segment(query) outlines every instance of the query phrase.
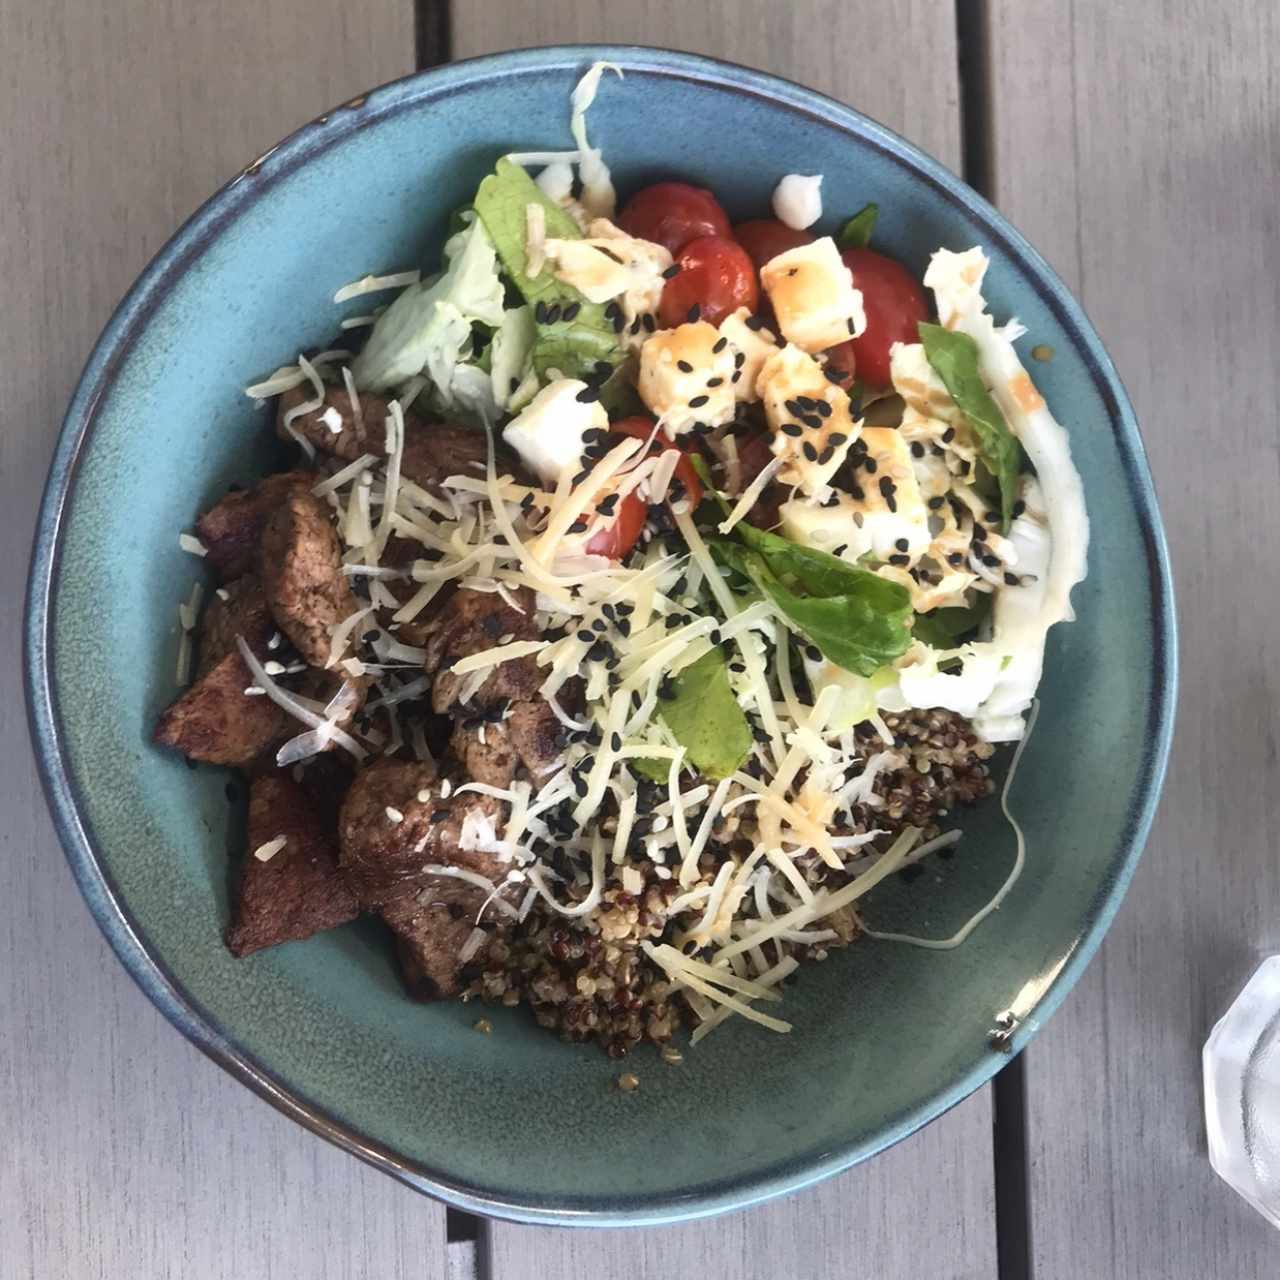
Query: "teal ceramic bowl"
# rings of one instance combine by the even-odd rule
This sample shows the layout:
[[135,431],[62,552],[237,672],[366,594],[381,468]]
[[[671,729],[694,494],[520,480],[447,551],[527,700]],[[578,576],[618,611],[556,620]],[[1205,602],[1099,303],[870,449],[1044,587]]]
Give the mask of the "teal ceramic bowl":
[[[25,635],[32,730],[54,816],[81,891],[124,965],[174,1025],[243,1082],[309,1128],[419,1189],[473,1211],[526,1221],[599,1225],[654,1223],[711,1214],[799,1188],[875,1154],[948,1109],[990,1078],[1058,1005],[1097,946],[1124,892],[1152,817],[1171,731],[1175,670],[1173,613],[1163,536],[1134,418],[1113,368],[1084,314],[1041,258],[990,206],[940,165],[853,110],[773,77],[691,56],[633,48],[573,48],[518,52],[457,64],[380,88],[299,130],[214,196],[156,257],[105,328],[68,412],[39,519]],[[736,1019],[673,1067],[642,1051],[628,1064],[642,1082],[631,1095],[613,1087],[619,1064],[536,1031],[522,1010],[490,1012],[493,1034],[474,1033],[475,1006],[415,1006],[403,996],[384,938],[361,924],[237,962],[223,948],[229,861],[241,833],[222,772],[190,769],[147,742],[157,711],[173,696],[176,608],[197,569],[176,536],[227,482],[252,480],[268,463],[264,416],[240,392],[246,382],[332,335],[336,287],[369,271],[435,261],[448,211],[464,201],[500,152],[565,146],[569,89],[597,57],[623,65],[627,80],[605,84],[590,120],[621,188],[679,173],[716,188],[735,217],[765,211],[776,177],[795,168],[823,173],[828,220],[877,200],[881,245],[920,272],[934,247],[982,244],[990,255],[989,296],[998,315],[1016,314],[1057,356],[1034,371],[1057,416],[1069,426],[1092,517],[1091,575],[1075,596],[1079,620],[1052,632],[1039,722],[1011,795],[1030,848],[1026,871],[1005,905],[958,950],[938,953],[867,941],[804,974],[785,999],[796,1030],[784,1038]],[[963,853],[912,884],[886,884],[867,905],[872,922],[947,934],[993,893],[1014,857],[1012,835],[993,802],[966,817]],[[990,1034],[1007,1011],[1017,1018],[1002,1046]]]

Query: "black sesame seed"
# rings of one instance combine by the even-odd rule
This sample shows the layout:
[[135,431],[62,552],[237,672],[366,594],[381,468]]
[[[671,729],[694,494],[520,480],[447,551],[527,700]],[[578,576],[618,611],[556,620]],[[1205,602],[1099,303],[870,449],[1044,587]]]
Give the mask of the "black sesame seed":
[[690,373],[694,370],[692,364],[682,359],[677,361],[677,367],[681,372]]
[[800,437],[803,433],[803,428],[797,423],[785,423],[781,425],[780,430],[786,435],[795,438]]
[[784,406],[788,413],[793,416],[799,418],[805,412],[805,408],[798,398],[784,401]]
[[1026,510],[1026,502],[1020,499],[1014,503],[1011,512],[1011,516],[1016,519],[1024,514]]
[[567,322],[574,320],[581,310],[581,304],[577,302],[573,302],[563,308],[562,315],[562,319]]
[[662,278],[669,280],[675,277],[681,270],[679,264],[673,264],[662,272]]
[[719,376],[715,376],[708,379],[705,385],[709,388],[714,388],[723,384],[724,378]]
[[825,419],[830,417],[832,412],[831,404],[827,401],[823,400],[818,400],[814,407],[819,416]]
[[812,462],[818,461],[818,451],[811,441],[806,440],[802,447],[802,451],[805,458]]
[[930,510],[939,510],[944,504],[945,499],[941,496],[934,496],[929,499],[927,504]]
[[572,485],[575,487],[583,482],[590,475],[590,471],[587,467],[576,473],[572,480]]
[[643,316],[637,315],[633,320],[630,326],[629,331],[631,335],[635,335],[639,333],[642,327],[643,321]]
[[1000,566],[1001,562],[996,555],[988,554],[981,557],[981,563],[988,568],[995,568]]
[[701,309],[700,304],[696,303],[689,308],[687,315],[687,321],[690,323],[695,323],[699,321],[701,314]]
[[948,563],[955,567],[963,565],[965,558],[962,552],[954,552],[947,556]]
[[610,742],[611,749],[615,752],[621,751],[623,741],[620,733],[614,732],[611,737]]
[[897,566],[907,566],[910,562],[910,556],[901,554],[893,554],[888,557],[888,563]]
[[865,499],[865,494],[862,488],[857,485],[852,485],[850,488],[850,495],[857,501],[861,501]]
[[621,333],[625,325],[625,316],[619,311],[608,317],[615,333]]
[[808,427],[815,430],[823,428],[823,420],[819,415],[812,413],[806,413],[801,417],[801,421]]
[[607,318],[612,319],[621,313],[621,309],[616,300],[608,302],[604,310],[604,314]]
[[912,442],[910,447],[913,458],[923,458],[925,455],[925,447],[919,442]]
[[734,361],[735,367],[740,369],[745,363],[746,358],[744,352],[739,351],[734,354]]
[[690,409],[701,407],[709,402],[709,398],[706,394],[701,394],[691,398],[688,403]]
[[738,383],[742,375],[742,369],[735,369],[734,373],[731,376],[731,384],[735,384]]
[[943,442],[949,444],[954,440],[956,434],[954,427],[949,427],[943,434],[941,438]]
[[727,338],[721,336],[713,346],[712,349],[712,354],[719,354],[727,345]]
[[850,335],[852,336],[856,335],[855,323],[852,317],[847,318],[847,328]]
[[995,524],[1000,518],[1000,513],[992,511],[988,511],[984,513],[983,519],[988,524]]
[[581,642],[590,644],[594,641],[596,637],[591,631],[584,628],[578,631],[576,637]]
[[647,333],[654,333],[656,329],[656,322],[653,314],[646,312],[641,318],[643,327]]
[[834,447],[828,444],[819,454],[818,459],[819,464],[825,466],[834,458],[835,451]]
[[521,509],[527,512],[534,504],[534,496],[532,492],[527,492],[521,500],[520,505]]
[[836,447],[843,445],[847,441],[848,437],[846,433],[840,432],[833,432],[827,438],[829,444]]
[[598,504],[597,511],[604,516],[612,516],[619,499],[617,492],[609,495]]
[[429,821],[433,823],[438,823],[447,819],[451,811],[447,808],[437,808],[430,813]]
[[545,315],[545,322],[548,324],[553,324],[559,321],[561,317],[561,304],[552,304],[546,308]]
[[600,397],[600,391],[597,386],[587,385],[575,394],[575,401],[582,403],[590,403],[598,401]]
[[753,331],[759,331],[765,327],[765,321],[761,316],[753,315],[747,318],[745,323],[748,328]]
[[900,538],[895,541],[895,549],[901,552],[907,552],[909,549],[909,544],[907,538]]
[[588,526],[587,521],[580,518],[572,523],[566,531],[571,534],[575,534],[585,532]]
[[869,474],[875,474],[879,468],[875,458],[867,456],[862,460],[862,465]]
[[1005,584],[1011,586],[1021,586],[1021,580],[1016,574],[1006,571],[1003,576]]
[[807,659],[815,663],[823,661],[823,656],[820,650],[815,646],[810,644],[805,646],[804,652]]
[[516,376],[512,376],[509,381],[509,394],[514,394],[518,389],[520,385],[520,379]]
[[535,305],[534,312],[534,317],[536,322],[541,324],[546,322],[547,314],[547,307],[546,303],[542,301],[538,301]]

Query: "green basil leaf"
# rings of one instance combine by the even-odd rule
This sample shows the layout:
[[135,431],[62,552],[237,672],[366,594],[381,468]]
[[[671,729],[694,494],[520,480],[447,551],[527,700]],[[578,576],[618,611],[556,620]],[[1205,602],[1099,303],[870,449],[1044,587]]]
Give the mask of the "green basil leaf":
[[867,246],[873,233],[878,216],[878,204],[869,203],[843,225],[837,237],[837,242],[840,249],[863,248]]
[[913,627],[913,637],[935,649],[948,649],[953,648],[977,629],[990,611],[992,597],[988,594],[980,596],[977,603],[968,607],[940,608],[930,612],[916,615]]
[[612,366],[619,363],[624,356],[611,322],[605,317],[603,305],[589,302],[577,289],[558,280],[548,266],[533,277],[527,271],[526,238],[527,207],[539,203],[545,211],[547,237],[559,239],[578,239],[583,235],[570,215],[542,192],[521,166],[504,159],[499,161],[494,173],[484,179],[476,193],[474,205],[496,249],[503,268],[530,306],[578,307],[571,321],[538,322],[531,352],[532,365],[540,377],[553,367],[567,377],[580,377],[592,371],[602,362]]
[[816,646],[828,660],[858,675],[869,676],[904,653],[912,640],[909,624],[912,614],[909,594],[904,587],[822,551],[804,547],[780,537],[742,524],[734,528],[741,541],[718,539],[710,547],[719,562],[769,600]]
[[982,460],[999,485],[1003,527],[1007,532],[1016,500],[1022,458],[1021,448],[980,376],[977,343],[969,335],[921,322],[918,327],[926,357],[974,432]]

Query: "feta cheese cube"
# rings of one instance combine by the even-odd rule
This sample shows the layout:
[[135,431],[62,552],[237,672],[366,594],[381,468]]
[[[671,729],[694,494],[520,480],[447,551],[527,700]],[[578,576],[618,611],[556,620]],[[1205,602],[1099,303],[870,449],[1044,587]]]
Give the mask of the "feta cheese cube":
[[793,542],[832,554],[853,563],[872,549],[870,536],[857,521],[857,505],[851,497],[841,494],[834,506],[793,498],[780,505],[780,534]]
[[862,429],[852,421],[849,397],[843,389],[828,380],[817,360],[799,348],[790,344],[768,357],[757,378],[757,387],[773,437],[770,445],[775,456],[788,459],[776,476],[782,483],[800,487],[809,496],[826,497],[826,488]]
[[844,264],[833,239],[824,237],[806,245],[802,245],[776,256],[760,269],[761,281],[769,297],[783,335],[787,341],[811,353],[825,350],[863,332],[866,325],[861,292],[854,287],[851,274]]
[[932,541],[927,510],[919,489],[908,443],[896,428],[868,427],[863,430],[861,439],[866,448],[866,457],[875,465],[872,471],[865,462],[855,472],[862,497],[855,496],[855,506],[875,559],[888,563],[893,556],[905,556],[911,564],[926,551]]
[[719,327],[720,333],[742,357],[741,364],[735,359],[734,389],[737,400],[744,402],[755,402],[760,398],[755,384],[765,361],[779,349],[774,333],[763,327],[753,328],[746,323],[752,313],[745,307],[741,307],[723,319]]
[[699,321],[656,333],[646,340],[641,350],[637,389],[648,408],[660,419],[664,429],[673,437],[692,430],[695,424],[715,427],[731,421],[735,414],[734,350],[710,323]]
[[545,485],[554,486],[564,471],[577,472],[585,447],[584,434],[591,429],[608,430],[607,412],[594,395],[585,400],[578,397],[589,390],[587,383],[573,379],[560,379],[550,383],[539,392],[518,416],[505,427],[502,437]]

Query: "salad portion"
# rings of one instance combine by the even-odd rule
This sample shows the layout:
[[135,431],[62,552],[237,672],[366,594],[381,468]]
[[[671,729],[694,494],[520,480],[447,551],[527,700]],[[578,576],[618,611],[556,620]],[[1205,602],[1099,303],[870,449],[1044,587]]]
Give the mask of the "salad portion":
[[597,64],[573,91],[569,151],[504,155],[454,219],[437,270],[373,275],[337,291],[339,340],[247,388],[256,401],[276,400],[275,432],[298,451],[292,468],[222,498],[181,539],[218,581],[202,615],[199,585],[181,608],[180,695],[160,719],[156,740],[194,760],[238,768],[249,780],[249,838],[228,945],[240,956],[372,913],[385,921],[411,994],[529,1005],[540,1024],[619,1056],[646,1039],[678,1061],[672,1037],[687,1024],[695,1043],[733,1015],[785,1033],[781,989],[800,964],[867,935],[942,947],[961,942],[1012,886],[1023,852],[997,896],[950,939],[880,934],[862,913],[864,896],[886,877],[956,853],[955,810],[991,793],[990,758],[1025,736],[1051,625],[1071,618],[1070,591],[1084,576],[1089,526],[1068,443],[1018,356],[1018,322],[996,323],[981,294],[988,260],[980,247],[935,252],[922,280],[876,248],[877,206],[824,215],[820,175],[779,175],[768,214],[733,223],[712,192],[676,178],[619,196],[586,121],[606,67]]

